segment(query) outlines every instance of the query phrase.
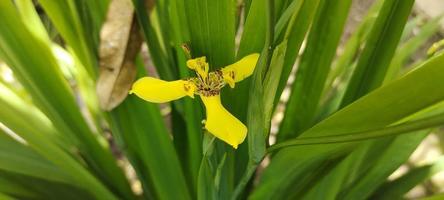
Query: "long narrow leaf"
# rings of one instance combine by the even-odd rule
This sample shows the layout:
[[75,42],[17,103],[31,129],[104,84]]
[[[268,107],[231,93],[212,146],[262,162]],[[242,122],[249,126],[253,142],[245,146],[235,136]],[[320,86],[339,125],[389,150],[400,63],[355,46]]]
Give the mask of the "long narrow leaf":
[[414,0],[409,0],[405,1],[401,0],[386,0],[383,5],[370,34],[367,42],[349,84],[341,104],[342,107],[350,103],[381,85],[384,79],[393,56],[401,36],[404,26],[407,20],[414,2]]
[[[351,0],[331,1],[322,1],[308,38],[307,45],[298,68],[296,76],[296,80],[292,87],[291,95],[286,107],[284,120],[282,121],[278,138],[282,139],[294,137],[311,126],[314,122],[314,118],[316,114],[321,95],[330,67],[332,61],[335,55],[337,46],[347,17],[348,11],[351,5]],[[324,20],[327,18],[331,18],[331,20]]]
[[124,196],[132,199],[132,193],[127,180],[122,171],[118,166],[107,146],[99,142],[98,138],[102,138],[91,131],[82,115],[76,102],[73,93],[70,89],[68,83],[64,79],[58,67],[57,63],[49,46],[38,39],[31,33],[23,23],[18,16],[17,11],[12,2],[8,1],[5,3],[0,4],[0,17],[4,19],[0,28],[0,55],[4,55],[8,64],[14,72],[16,76],[33,98],[34,102],[42,111],[51,120],[58,130],[70,137],[75,138],[81,141],[78,148],[97,175],[103,180],[107,180],[105,183],[114,188]]
[[[381,88],[362,98],[306,131],[300,137],[309,137],[335,135],[340,133],[367,130],[374,128],[383,127],[389,125],[425,108],[444,100],[444,94],[438,86],[443,84],[441,80],[444,78],[444,54],[440,54],[426,62],[418,69],[398,80]],[[303,175],[309,166],[314,166],[323,160],[334,155],[339,156],[343,150],[354,144],[352,143],[345,145],[333,144],[318,146],[303,146],[287,148],[278,152],[273,158],[271,164],[264,173],[261,183],[253,194],[252,199],[260,198],[265,199],[274,198],[278,197],[286,191],[291,190],[292,183],[299,177]],[[276,175],[275,171],[285,172]],[[293,162],[298,159],[298,163]]]

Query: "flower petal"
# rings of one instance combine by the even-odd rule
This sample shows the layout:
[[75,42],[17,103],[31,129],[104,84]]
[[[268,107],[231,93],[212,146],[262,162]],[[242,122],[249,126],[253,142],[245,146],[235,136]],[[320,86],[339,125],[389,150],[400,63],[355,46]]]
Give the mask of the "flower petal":
[[194,59],[187,60],[186,65],[187,63],[188,68],[189,68],[195,71],[204,79],[206,79],[207,75],[208,75],[209,67],[208,63],[206,62],[206,58],[204,55],[203,57],[199,57]]
[[246,56],[237,62],[222,68],[222,71],[225,82],[228,83],[233,89],[235,82],[241,81],[249,76],[253,73],[260,54],[256,53]]
[[133,85],[129,94],[134,93],[139,97],[147,101],[155,103],[163,103],[178,99],[183,97],[187,95],[194,98],[195,85],[190,81],[183,80],[169,81],[165,81],[158,79],[150,77],[144,77],[137,80]]
[[220,95],[207,97],[203,96],[200,96],[206,108],[206,120],[205,127],[210,133],[237,149],[238,145],[243,142],[246,136],[247,132],[247,127],[240,121],[227,111],[223,106],[220,99]]

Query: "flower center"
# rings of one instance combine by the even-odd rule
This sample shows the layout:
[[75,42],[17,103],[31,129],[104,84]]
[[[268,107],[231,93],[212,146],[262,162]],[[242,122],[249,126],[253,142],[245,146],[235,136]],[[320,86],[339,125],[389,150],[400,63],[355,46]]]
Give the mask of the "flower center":
[[196,89],[195,93],[199,95],[206,96],[206,97],[218,95],[220,94],[220,90],[226,85],[225,80],[224,82],[222,71],[218,70],[216,70],[216,71],[208,73],[208,74],[205,78],[201,76],[196,77],[194,78],[190,78],[189,81],[191,81],[195,84],[196,88]]

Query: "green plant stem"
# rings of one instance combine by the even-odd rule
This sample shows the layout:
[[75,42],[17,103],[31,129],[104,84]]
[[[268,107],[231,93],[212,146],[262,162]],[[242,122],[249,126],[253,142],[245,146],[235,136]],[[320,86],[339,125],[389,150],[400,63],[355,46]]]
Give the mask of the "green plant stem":
[[[231,197],[232,200],[236,200],[244,191],[245,187],[251,178],[266,154],[266,135],[268,135],[269,125],[270,121],[264,117],[253,117],[253,115],[257,116],[261,109],[263,110],[265,107],[264,103],[265,99],[263,88],[264,80],[269,69],[272,55],[275,47],[272,43],[274,36],[274,15],[273,11],[274,0],[269,0],[266,2],[267,12],[266,10],[267,21],[266,25],[267,29],[265,40],[265,45],[262,51],[261,56],[257,65],[253,76],[251,82],[254,87],[250,88],[249,94],[254,97],[260,97],[262,100],[253,99],[250,96],[248,110],[249,114],[247,117],[247,125],[250,133],[248,137],[249,153],[249,158],[246,169],[235,189]],[[270,107],[270,113],[272,108]]]
[[273,145],[267,149],[267,152],[270,153],[279,149],[299,145],[314,145],[319,144],[342,143],[372,139],[377,138],[397,135],[404,134],[423,129],[436,127],[437,126],[444,125],[444,113],[443,113],[429,117],[404,123],[396,125],[378,129],[352,133],[340,134],[331,136],[317,137],[312,137],[300,138],[291,140],[277,144]]
[[247,168],[244,173],[241,180],[240,180],[235,189],[231,198],[231,200],[236,200],[241,194],[252,176],[256,170],[258,163],[248,163]]

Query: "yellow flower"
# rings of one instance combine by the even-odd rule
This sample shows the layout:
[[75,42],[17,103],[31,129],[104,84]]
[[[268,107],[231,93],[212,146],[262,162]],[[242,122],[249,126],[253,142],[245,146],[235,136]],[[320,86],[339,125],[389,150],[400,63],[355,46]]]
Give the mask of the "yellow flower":
[[256,64],[260,54],[250,54],[235,63],[213,72],[209,72],[209,67],[205,57],[201,57],[188,60],[186,64],[188,67],[196,72],[197,77],[189,78],[185,80],[165,81],[150,77],[144,77],[138,80],[134,83],[130,92],[147,101],[155,103],[163,103],[178,99],[187,96],[194,98],[195,93],[200,96],[206,108],[206,118],[205,129],[216,137],[236,148],[244,141],[247,133],[247,127],[224,108],[220,99],[220,90],[227,84],[233,89],[236,82],[242,81],[253,73]]

